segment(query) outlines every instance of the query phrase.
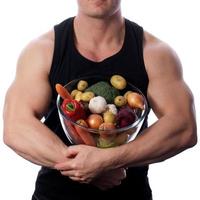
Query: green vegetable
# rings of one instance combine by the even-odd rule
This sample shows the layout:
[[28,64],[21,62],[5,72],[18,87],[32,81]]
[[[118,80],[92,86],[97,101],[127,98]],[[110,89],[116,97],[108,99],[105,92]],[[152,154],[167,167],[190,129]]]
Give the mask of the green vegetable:
[[126,143],[126,142],[128,138],[128,134],[125,132],[123,133],[122,133],[117,136],[111,137],[113,136],[109,137],[104,137],[100,136],[98,139],[97,143],[97,147],[102,148],[106,148],[115,147],[123,144]]
[[113,87],[106,82],[102,81],[99,81],[101,82],[98,82],[92,85],[88,88],[87,87],[86,91],[90,91],[94,93],[97,96],[101,96],[105,98],[107,103],[112,103],[114,102],[114,98],[119,95],[120,95],[118,90]]
[[115,147],[116,145],[114,141],[100,137],[99,138],[99,139],[97,143],[97,147],[102,148],[106,148]]

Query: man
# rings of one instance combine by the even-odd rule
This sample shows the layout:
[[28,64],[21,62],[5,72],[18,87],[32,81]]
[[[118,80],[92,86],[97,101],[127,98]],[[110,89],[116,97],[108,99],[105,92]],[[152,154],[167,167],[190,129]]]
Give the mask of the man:
[[[41,200],[84,199],[95,199],[124,197],[122,199],[128,199],[127,194],[131,192],[131,198],[141,200],[152,199],[151,191],[148,182],[147,173],[149,164],[162,161],[177,154],[186,149],[195,145],[197,141],[195,115],[192,94],[183,79],[180,61],[174,51],[166,44],[147,32],[143,31],[142,27],[121,17],[120,0],[78,0],[78,13],[76,17],[66,20],[47,33],[34,40],[24,49],[19,58],[15,80],[9,89],[6,96],[4,116],[4,142],[24,158],[36,164],[43,166],[38,175],[33,199]],[[147,98],[150,106],[158,117],[158,121],[151,126],[147,128],[147,119],[139,136],[131,143],[117,147],[108,149],[101,149],[84,145],[78,145],[70,146],[62,130],[58,117],[56,107],[56,92],[54,87],[57,82],[64,84],[75,78],[96,74],[107,75],[120,74],[135,85],[140,88]],[[47,117],[44,124],[39,121],[43,116]]]

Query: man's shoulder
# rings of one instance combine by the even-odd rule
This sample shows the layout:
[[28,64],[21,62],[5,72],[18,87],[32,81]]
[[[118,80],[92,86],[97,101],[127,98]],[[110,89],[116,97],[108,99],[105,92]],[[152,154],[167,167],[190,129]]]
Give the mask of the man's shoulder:
[[161,40],[155,36],[146,31],[144,31],[144,51],[147,53],[159,53],[157,54],[167,53],[167,52],[169,53],[173,51],[173,49],[165,42]]
[[54,46],[54,32],[55,31],[51,30],[47,32],[34,39],[27,44],[22,51],[20,55],[18,60],[18,64],[22,63],[26,63],[27,66],[29,62],[32,65],[38,65],[46,67],[47,70],[49,71],[51,64],[53,56]]
[[144,56],[147,58],[151,58],[151,60],[169,60],[167,59],[174,61],[178,59],[177,55],[173,48],[168,44],[165,42],[161,40],[155,36],[145,31],[144,32]]
[[25,50],[32,50],[37,49],[37,50],[46,52],[47,51],[51,51],[53,49],[54,45],[54,31],[52,30],[49,31],[43,34],[29,42],[25,48]]
[[149,76],[151,76],[151,74],[159,74],[160,72],[165,73],[170,72],[170,74],[174,73],[175,74],[181,74],[182,69],[180,61],[178,56],[172,47],[165,42],[159,39],[153,35],[147,32],[144,32],[144,58],[145,66]]

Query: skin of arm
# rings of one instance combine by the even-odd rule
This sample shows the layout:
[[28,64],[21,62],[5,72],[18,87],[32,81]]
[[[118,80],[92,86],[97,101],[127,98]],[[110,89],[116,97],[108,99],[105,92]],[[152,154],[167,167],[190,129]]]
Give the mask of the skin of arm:
[[75,181],[87,181],[89,182],[101,173],[107,170],[123,167],[140,166],[163,161],[183,151],[184,150],[193,146],[197,143],[196,124],[193,97],[191,92],[183,80],[181,65],[179,59],[174,51],[166,44],[147,33],[145,33],[144,50],[144,58],[146,69],[149,77],[148,94],[149,103],[159,120],[153,124],[148,128],[144,130],[142,134],[133,141],[127,144],[112,148],[106,149],[100,149],[93,147],[89,147],[82,145],[75,146],[68,148],[67,157],[73,157],[70,161],[61,163],[56,165],[55,168],[63,170],[62,174],[72,177]]
[[[21,54],[18,61],[16,76],[6,95],[4,109],[4,143],[13,149],[18,154],[24,158],[38,165],[44,166],[55,169],[55,164],[63,162],[67,162],[68,159],[66,155],[67,146],[50,130],[40,120],[47,110],[51,97],[51,90],[48,78],[52,57],[52,51],[50,51],[53,47],[52,32],[49,32],[38,39],[30,43]],[[126,176],[125,169],[119,168],[107,172],[100,176],[94,181],[91,183],[104,190],[120,184],[121,182]]]
[[29,43],[22,52],[19,58],[17,66],[16,76],[6,95],[3,118],[4,118],[4,142],[21,156],[30,161],[36,164],[45,166],[52,167],[57,163],[66,160],[65,153],[66,147],[62,141],[49,129],[43,124],[40,120],[47,110],[51,97],[51,90],[48,79],[48,76],[51,64],[54,43],[52,31]]

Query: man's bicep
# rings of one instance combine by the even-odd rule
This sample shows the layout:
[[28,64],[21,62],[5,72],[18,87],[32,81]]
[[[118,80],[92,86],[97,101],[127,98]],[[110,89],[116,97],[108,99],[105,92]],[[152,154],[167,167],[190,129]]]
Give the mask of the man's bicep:
[[33,114],[40,118],[43,115],[47,108],[50,102],[51,96],[51,89],[48,78],[48,71],[50,67],[48,62],[46,62],[46,57],[44,45],[36,43],[37,44],[32,44],[27,47],[24,51],[19,58],[17,67],[15,80],[9,89],[7,95],[6,102],[10,109],[11,113],[13,113],[15,109],[20,114]]
[[170,47],[163,43],[158,43],[154,48],[148,51],[146,58],[147,69],[149,78],[148,94],[148,98],[153,109],[156,115],[159,117],[169,113],[178,113],[183,114],[187,113],[191,106],[192,102],[192,95],[189,89],[183,80],[181,63],[178,57],[174,51]]
[[148,97],[152,108],[158,118],[162,117],[163,115],[170,114],[175,114],[184,115],[191,109],[192,101],[193,103],[193,98],[191,93],[189,89],[183,80],[179,80],[163,81],[162,78],[159,82],[159,80],[153,82],[149,85],[148,92]]
[[51,92],[49,84],[46,81],[37,79],[33,82],[33,80],[30,81],[22,79],[24,80],[15,80],[9,89],[7,95],[6,99],[6,103],[9,107],[9,109],[13,114],[15,110],[15,112],[18,113],[18,116],[30,115],[34,115],[40,118],[43,116],[47,109],[50,102],[51,96]]

